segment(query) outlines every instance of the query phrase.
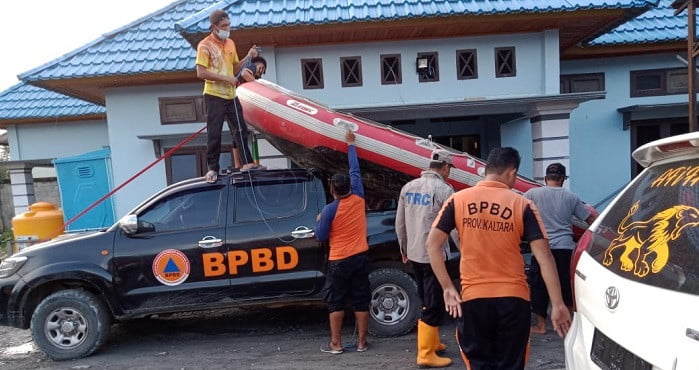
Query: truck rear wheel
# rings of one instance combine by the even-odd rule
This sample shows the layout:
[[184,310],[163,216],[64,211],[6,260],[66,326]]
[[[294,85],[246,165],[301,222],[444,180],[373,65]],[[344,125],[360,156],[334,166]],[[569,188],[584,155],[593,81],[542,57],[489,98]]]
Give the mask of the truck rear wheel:
[[392,337],[406,334],[414,328],[419,317],[421,302],[417,293],[417,286],[413,278],[405,272],[395,268],[381,268],[371,272],[369,276],[371,296],[369,331],[373,336],[382,337]]
[[107,339],[111,323],[111,317],[101,301],[94,294],[81,290],[65,290],[54,293],[42,300],[32,315],[31,324],[32,337],[37,346],[50,358],[54,360],[68,360],[88,356],[97,350]]

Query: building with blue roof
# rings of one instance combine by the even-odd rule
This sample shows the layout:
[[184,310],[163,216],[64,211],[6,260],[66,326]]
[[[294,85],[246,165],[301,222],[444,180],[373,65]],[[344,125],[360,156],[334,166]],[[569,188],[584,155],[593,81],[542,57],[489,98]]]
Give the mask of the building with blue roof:
[[[12,160],[33,160],[75,155],[109,145],[114,184],[123,182],[206,123],[201,114],[202,82],[195,77],[194,68],[196,44],[209,33],[208,14],[214,9],[225,9],[231,16],[233,37],[241,57],[253,43],[261,46],[269,65],[265,78],[322,103],[395,126],[481,157],[495,146],[515,146],[523,156],[522,174],[541,181],[546,164],[560,161],[569,167],[570,187],[589,203],[602,205],[638,171],[629,153],[646,141],[686,129],[686,67],[678,56],[686,55],[686,15],[674,16],[670,0],[481,0],[425,0],[311,1],[179,0],[19,76],[26,86],[56,94],[54,100],[68,99],[102,111],[103,116],[85,121],[83,111],[62,117],[69,109],[53,104],[30,122],[25,108],[9,105],[15,94],[0,95],[0,126],[8,129]],[[203,175],[205,137],[198,137],[180,152],[152,168],[114,196],[117,215],[123,214],[149,194],[178,179]],[[66,147],[78,140],[74,130],[90,132],[95,136],[69,154],[44,145],[27,144],[40,129],[41,121],[55,123],[56,131],[67,132]],[[290,165],[281,154],[262,140],[263,163],[271,167]],[[430,74],[416,72],[417,57],[428,58]],[[361,77],[346,73],[359,67]],[[23,152],[27,146],[38,147],[35,151]]]
[[686,16],[675,16],[671,1],[661,1],[657,6],[638,16],[618,26],[585,44],[589,46],[613,46],[647,44],[674,43],[680,43],[685,46],[687,35],[688,24]]
[[11,221],[11,216],[27,211],[29,205],[35,202],[35,193],[32,178],[32,167],[52,166],[50,159],[60,157],[75,155],[92,150],[97,146],[108,146],[106,108],[77,98],[21,82],[0,93],[0,127],[9,128],[7,135],[10,146],[10,163],[5,163],[5,168],[9,167],[10,177],[13,182],[13,215],[3,215],[3,220]]
[[95,104],[63,94],[21,82],[0,93],[0,125],[4,122],[21,123],[36,123],[45,122],[48,117],[55,121],[66,120],[106,120],[106,107]]

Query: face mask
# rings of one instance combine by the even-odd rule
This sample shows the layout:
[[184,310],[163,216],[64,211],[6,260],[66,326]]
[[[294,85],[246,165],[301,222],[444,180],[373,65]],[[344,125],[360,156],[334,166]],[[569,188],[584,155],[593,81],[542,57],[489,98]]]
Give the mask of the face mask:
[[229,38],[230,34],[230,31],[224,30],[219,29],[218,31],[217,29],[217,35],[221,40],[225,40],[225,39]]

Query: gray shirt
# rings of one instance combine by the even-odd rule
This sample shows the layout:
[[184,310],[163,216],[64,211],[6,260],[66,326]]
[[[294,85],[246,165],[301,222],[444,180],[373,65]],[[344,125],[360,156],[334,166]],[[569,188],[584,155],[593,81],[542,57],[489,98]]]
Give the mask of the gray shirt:
[[545,187],[534,188],[527,191],[524,196],[534,202],[541,216],[549,238],[549,244],[551,249],[573,249],[575,245],[572,226],[574,215],[582,220],[586,220],[590,215],[588,210],[578,196],[566,189],[561,187],[543,186]]
[[[395,226],[401,253],[412,261],[422,263],[430,263],[425,244],[428,235],[432,224],[443,204],[455,191],[436,171],[428,170],[422,172],[420,178],[410,181],[402,188],[398,202]],[[445,255],[448,248],[448,242],[441,246]]]

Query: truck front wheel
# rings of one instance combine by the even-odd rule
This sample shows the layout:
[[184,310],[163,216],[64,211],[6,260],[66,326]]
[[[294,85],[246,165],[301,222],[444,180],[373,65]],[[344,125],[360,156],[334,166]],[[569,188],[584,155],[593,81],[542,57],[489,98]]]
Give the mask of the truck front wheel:
[[40,302],[32,316],[31,323],[32,336],[37,346],[50,358],[54,360],[68,360],[88,356],[98,349],[107,339],[111,323],[111,317],[101,301],[94,294],[81,290],[63,290],[50,295]]
[[414,328],[421,312],[421,302],[417,293],[417,286],[413,278],[401,270],[393,268],[381,268],[371,272],[369,276],[371,296],[369,331],[373,336],[388,337],[398,336],[406,334]]

